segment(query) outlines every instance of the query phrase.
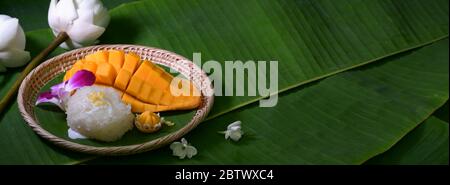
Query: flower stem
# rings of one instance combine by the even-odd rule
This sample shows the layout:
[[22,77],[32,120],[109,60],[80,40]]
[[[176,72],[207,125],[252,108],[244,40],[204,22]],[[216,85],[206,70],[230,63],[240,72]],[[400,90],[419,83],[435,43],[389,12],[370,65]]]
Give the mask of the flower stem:
[[49,46],[31,60],[31,61],[22,72],[19,76],[15,82],[2,99],[0,103],[0,113],[2,113],[9,103],[13,96],[15,96],[20,86],[20,85],[25,78],[37,65],[41,63],[44,58],[45,58],[55,49],[62,43],[68,39],[68,35],[64,32],[60,32],[57,36],[49,45]]

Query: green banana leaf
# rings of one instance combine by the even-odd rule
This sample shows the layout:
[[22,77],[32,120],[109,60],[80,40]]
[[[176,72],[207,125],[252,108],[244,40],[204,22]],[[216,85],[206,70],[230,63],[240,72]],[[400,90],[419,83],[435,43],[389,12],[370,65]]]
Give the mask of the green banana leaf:
[[[167,164],[352,164],[360,164],[374,156],[387,150],[425,119],[433,112],[433,108],[441,106],[448,98],[448,52],[448,40],[444,40],[406,56],[381,61],[382,65],[349,71],[326,79],[308,87],[293,90],[281,96],[279,104],[275,107],[270,109],[251,106],[203,123],[185,138],[198,149],[199,154],[190,160],[179,160],[171,155],[171,150],[167,147],[160,151],[125,157],[106,157],[90,162],[97,163]],[[241,120],[245,134],[240,142],[227,141],[217,131],[224,130],[228,124],[236,120]],[[424,96],[424,92],[432,92],[433,96]],[[442,66],[441,70],[435,66]]]
[[[202,52],[202,61],[215,60],[220,62],[232,60],[278,61],[279,74],[278,87],[281,92],[333,74],[366,64],[381,58],[429,43],[448,36],[448,1],[394,1],[390,2],[382,1],[284,1],[257,0],[237,1],[216,1],[212,3],[206,0],[186,1],[155,1],[143,1],[112,10],[111,14],[113,19],[109,28],[102,37],[103,43],[124,43],[131,42],[136,44],[153,46],[168,49],[192,59],[192,52]],[[244,96],[216,96],[214,107],[211,114],[217,116],[256,101],[260,97]],[[236,86],[243,85],[247,89],[248,83],[234,80]],[[431,14],[427,12],[435,8],[440,9]]]
[[[448,100],[444,105],[437,110],[424,122],[412,131],[388,151],[369,160],[365,163],[370,165],[389,164],[448,164],[448,142],[449,137],[448,120]],[[447,123],[447,127],[443,125]],[[447,144],[439,144],[446,142]]]
[[[147,45],[171,50],[190,58],[193,52],[202,52],[203,61],[212,59],[220,61],[240,59],[245,60],[279,60],[279,82],[280,92],[288,91],[289,95],[282,94],[283,98],[301,94],[305,90],[321,84],[313,83],[304,89],[294,88],[301,85],[402,52],[431,43],[448,36],[448,1],[349,1],[342,3],[334,1],[285,1],[281,2],[267,1],[214,1],[167,1],[155,0],[127,4],[111,10],[112,18],[110,27],[101,39],[102,43],[122,43]],[[63,151],[40,139],[28,128],[20,117],[16,105],[12,105],[10,109],[4,114],[0,123],[1,138],[0,147],[6,151],[0,154],[0,163],[51,164],[66,164],[82,162],[92,156]],[[406,128],[393,128],[391,137],[372,145],[367,145],[352,157],[336,156],[326,159],[322,158],[297,160],[296,163],[360,163],[377,154],[386,150],[421,121],[409,118],[409,114],[398,114],[414,121],[405,123]],[[261,109],[254,106],[242,107],[256,101],[261,97],[242,96],[244,97],[217,97],[215,106],[209,119],[217,116],[236,117],[239,112],[231,112],[241,107],[246,110]],[[27,33],[28,48],[34,55],[48,44],[52,37],[49,29]],[[435,101],[421,110],[406,111],[414,116],[433,111],[448,99],[448,85],[447,90],[437,95],[440,99]],[[20,69],[15,69],[0,77],[0,94],[4,94],[15,78]],[[424,106],[424,102],[411,101],[407,107],[412,108]],[[198,130],[208,124],[211,129],[222,127],[227,123],[211,124],[204,123]],[[352,124],[359,116],[351,116],[347,121]],[[433,92],[424,91],[423,97],[434,96]],[[430,80],[429,84],[442,86],[441,82]],[[328,83],[323,89],[327,91],[334,86]],[[328,110],[328,106],[314,108],[321,110]],[[384,103],[374,97],[373,102]],[[391,92],[392,97],[399,96],[395,92]],[[390,114],[386,119],[398,117]],[[203,134],[209,134],[196,132],[199,138]],[[288,109],[287,114],[296,113]],[[232,154],[237,158],[242,154]],[[226,163],[226,160],[213,163]],[[440,71],[441,67],[432,66]],[[371,69],[379,65],[370,65]],[[405,84],[404,89],[411,89]],[[207,163],[208,159],[199,162]],[[336,78],[342,78],[340,73]],[[63,52],[59,50],[53,54]],[[400,71],[393,71],[396,75]]]
[[432,116],[423,123],[421,124],[406,136],[390,150],[369,160],[366,164],[442,164],[449,165],[449,127],[448,122],[445,122],[434,116]]
[[448,123],[449,121],[449,102],[447,101],[444,106],[443,106],[437,110],[434,114],[434,116]]

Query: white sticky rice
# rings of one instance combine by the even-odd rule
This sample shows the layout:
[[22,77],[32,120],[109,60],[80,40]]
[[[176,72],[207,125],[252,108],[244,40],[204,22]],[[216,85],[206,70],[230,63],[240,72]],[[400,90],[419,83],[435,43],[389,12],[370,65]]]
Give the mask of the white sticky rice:
[[[129,130],[133,128],[133,124],[134,116],[131,111],[131,106],[123,103],[120,97],[119,92],[111,87],[107,87],[94,85],[95,86],[89,86],[78,89],[69,99],[66,110],[68,127],[86,137],[103,141],[114,141],[119,139]],[[97,93],[101,91],[104,95],[100,98],[102,105],[95,105],[90,97],[91,93]]]

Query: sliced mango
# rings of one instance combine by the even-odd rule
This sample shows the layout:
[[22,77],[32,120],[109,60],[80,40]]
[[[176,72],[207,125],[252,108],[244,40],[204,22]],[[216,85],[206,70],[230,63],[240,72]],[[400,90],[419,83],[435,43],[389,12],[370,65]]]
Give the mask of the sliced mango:
[[143,61],[140,65],[139,67],[134,74],[134,76],[141,78],[143,80],[145,80],[149,73],[150,72],[153,70],[152,64],[148,61]]
[[110,50],[109,53],[108,59],[108,63],[110,63],[114,68],[117,73],[119,72],[123,65],[124,59],[124,52],[120,50]]
[[83,69],[83,67],[84,61],[81,61],[77,62],[73,65],[71,69],[70,69],[65,73],[67,73],[64,77],[64,81],[67,81],[68,79],[68,77],[72,76],[74,73],[82,69]]
[[96,63],[97,63],[97,65],[101,64],[102,63],[107,63],[108,61],[108,57],[109,53],[106,51],[100,51],[90,54],[86,55],[85,58],[86,61],[92,61]]
[[132,76],[132,73],[127,70],[121,68],[115,80],[114,87],[118,88],[120,90],[125,91]]
[[135,97],[137,97],[139,94],[142,86],[144,82],[141,78],[136,76],[137,75],[133,75],[126,90],[126,94],[127,93]]
[[96,83],[98,83],[113,86],[113,85],[115,81],[115,70],[111,64],[107,63],[102,63],[98,65],[95,75],[96,75]]
[[[161,99],[164,93],[165,94],[166,92],[164,90],[157,88],[152,88],[152,90],[149,94],[146,99],[147,100],[146,102],[154,104],[159,104]],[[170,94],[170,92],[169,92],[166,94]],[[173,95],[168,95],[171,96]]]
[[126,56],[125,57],[124,62],[122,69],[128,70],[129,72],[134,73],[138,66],[139,66],[140,62],[140,57],[137,55],[133,53],[128,53],[124,55]]
[[132,112],[143,112],[145,111],[145,107],[144,103],[125,93],[124,93],[122,97],[122,101],[126,103],[131,105],[131,108]]
[[146,111],[155,112],[175,110],[186,110],[195,108],[199,106],[201,102],[200,93],[193,83],[183,78],[174,88],[182,95],[177,95],[171,91],[172,81],[174,77],[168,73],[162,68],[154,64],[150,61],[140,61],[140,57],[133,53],[128,53],[118,50],[107,50],[89,54],[83,59],[76,62],[71,69],[66,72],[63,80],[67,80],[78,71],[83,69],[88,70],[94,73],[96,77],[96,84],[114,87],[120,92],[123,102],[131,105],[133,112],[140,113]]
[[[97,65],[95,62],[86,62],[88,61],[84,62],[82,69],[87,70],[95,74],[96,73]],[[75,72],[74,70],[74,72],[73,75]]]
[[137,98],[142,100],[147,99],[147,98],[150,94],[152,90],[151,86],[149,84],[145,83],[143,83],[141,87],[141,89],[137,96],[136,96]]

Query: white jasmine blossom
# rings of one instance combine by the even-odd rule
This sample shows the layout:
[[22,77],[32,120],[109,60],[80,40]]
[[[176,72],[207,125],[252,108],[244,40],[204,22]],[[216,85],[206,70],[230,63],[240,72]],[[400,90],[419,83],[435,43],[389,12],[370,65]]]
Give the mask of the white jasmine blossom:
[[19,21],[17,18],[13,18],[9,16],[0,14],[0,72],[6,71],[6,67],[18,67],[22,66],[27,63],[31,59],[29,51],[24,51],[26,43],[25,35],[23,30],[19,23]]
[[170,145],[170,149],[173,151],[173,155],[179,157],[180,159],[184,159],[187,155],[188,158],[191,158],[197,154],[197,149],[189,144],[185,138],[183,138],[182,137],[181,142],[175,142]]
[[244,133],[241,129],[241,121],[236,121],[228,125],[228,126],[226,131],[221,132],[219,133],[225,134],[225,139],[231,138],[232,140],[237,141],[241,138]]
[[66,49],[73,48],[77,48],[94,44],[96,43],[98,38],[103,34],[110,21],[110,17],[106,8],[105,8],[100,0],[51,0],[48,15],[48,23],[56,37],[61,32],[66,32],[70,38],[60,46]]

